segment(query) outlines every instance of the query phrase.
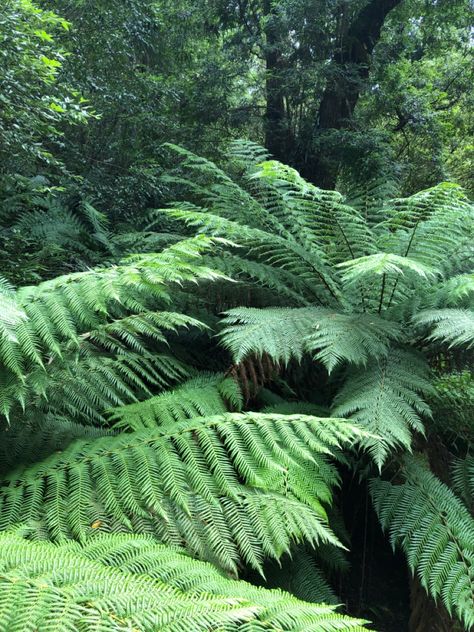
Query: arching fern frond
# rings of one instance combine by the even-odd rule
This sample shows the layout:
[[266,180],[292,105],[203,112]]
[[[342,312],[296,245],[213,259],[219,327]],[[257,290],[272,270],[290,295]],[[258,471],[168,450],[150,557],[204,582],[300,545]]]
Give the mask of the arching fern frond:
[[410,450],[412,431],[424,432],[421,416],[430,416],[430,410],[421,397],[431,392],[432,387],[428,377],[428,367],[423,358],[415,353],[392,349],[387,357],[373,363],[363,370],[357,369],[349,370],[346,380],[336,397],[332,411],[333,415],[348,418],[375,436],[367,438],[364,443],[379,469],[384,464],[391,450],[400,447]]
[[425,310],[419,313],[414,319],[415,324],[420,327],[428,327],[432,329],[428,339],[432,341],[443,342],[448,343],[450,347],[458,347],[471,348],[474,344],[474,312],[466,309],[456,309]]
[[133,431],[167,425],[195,417],[211,416],[233,410],[239,411],[242,406],[242,396],[239,386],[233,378],[212,374],[202,374],[176,388],[142,402],[119,407],[111,411],[110,421],[117,429]]
[[420,263],[445,271],[450,270],[463,258],[465,252],[470,248],[474,219],[474,208],[460,187],[451,183],[442,183],[434,187],[417,193],[409,197],[392,200],[385,210],[386,219],[378,226],[379,240],[379,247],[387,252],[414,259]]
[[[93,344],[95,353],[100,350],[103,356],[118,356],[129,350],[142,356],[147,356],[144,341],[166,342],[165,334],[184,326],[201,326],[199,322],[189,316],[166,310],[171,297],[168,286],[203,279],[214,279],[222,277],[202,264],[202,255],[214,242],[202,236],[172,246],[160,253],[130,257],[123,265],[63,276],[31,287],[20,288],[15,294],[0,294],[0,304],[4,315],[1,319],[0,332],[0,372],[8,388],[2,396],[2,412],[8,414],[14,397],[24,405],[25,391],[38,368],[44,371],[52,362],[61,360],[72,350],[80,351]],[[38,379],[32,387],[34,391],[39,391],[43,381],[36,372]]]
[[325,630],[332,632],[339,630],[362,632],[364,622],[337,614],[331,606],[305,603],[284,592],[267,590],[224,578],[211,565],[193,561],[178,550],[158,546],[143,538],[126,537],[98,538],[90,548],[57,547],[47,543],[31,543],[9,533],[0,535],[0,632],[62,632],[69,630],[116,632],[131,630],[138,632],[172,631],[207,632],[224,629],[229,632],[259,632],[263,630],[289,632]]
[[[214,417],[192,420],[167,427],[87,441],[77,441],[65,450],[34,466],[9,474],[1,491],[0,528],[5,529],[19,522],[34,520],[51,539],[59,541],[72,537],[83,540],[91,533],[92,525],[98,524],[105,530],[130,530],[143,533],[153,533],[166,542],[184,542],[189,549],[217,559],[222,566],[234,568],[240,557],[258,569],[264,554],[278,556],[288,548],[293,538],[337,542],[328,526],[323,505],[330,497],[330,487],[338,479],[323,455],[337,454],[340,445],[355,442],[359,433],[352,425],[340,420],[297,415],[281,415],[228,413]],[[315,476],[312,487],[308,486],[305,464],[317,463],[321,482]],[[265,493],[248,492],[252,487]],[[272,500],[265,492],[273,493]]]
[[[158,544],[150,537],[118,534],[102,534],[83,544],[72,543],[60,546],[62,550],[69,550],[106,565],[126,571],[148,575],[189,594],[199,594],[203,591],[212,594],[241,597],[259,601],[258,596],[265,596],[269,604],[276,605],[283,594],[279,591],[270,591],[242,582],[231,581],[224,573],[208,563],[190,559],[188,555],[182,550]],[[288,590],[299,599],[316,603],[336,603],[335,597],[314,559],[314,552],[298,547],[292,554],[292,559],[289,563],[288,574],[283,571],[280,564],[265,565],[265,586],[278,587]]]
[[441,598],[448,611],[455,614],[463,623],[466,630],[470,630],[474,623],[474,521],[466,509],[453,493],[426,468],[413,459],[407,461],[405,473],[406,483],[395,485],[377,478],[371,482],[371,493],[382,528],[389,531],[392,546],[399,545],[404,550],[410,567],[418,576],[425,590],[436,599]]
[[222,321],[225,328],[221,333],[224,346],[230,350],[235,361],[239,362],[250,354],[259,355],[266,353],[275,361],[286,364],[292,359],[301,360],[304,354],[310,354],[324,365],[330,373],[341,362],[358,365],[366,365],[370,358],[382,358],[387,355],[390,343],[401,338],[401,331],[398,325],[372,314],[340,313],[328,309],[313,307],[303,308],[268,308],[264,309],[240,308],[229,310]]

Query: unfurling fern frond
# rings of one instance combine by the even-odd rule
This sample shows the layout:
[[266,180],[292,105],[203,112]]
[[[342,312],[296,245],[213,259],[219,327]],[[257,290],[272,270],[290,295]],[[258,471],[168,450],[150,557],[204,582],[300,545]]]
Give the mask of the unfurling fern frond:
[[268,308],[264,309],[246,308],[239,308],[227,311],[223,323],[225,327],[221,334],[224,346],[230,350],[235,361],[239,362],[250,354],[260,356],[266,353],[275,361],[286,364],[292,359],[301,360],[304,354],[311,354],[317,360],[323,363],[330,373],[341,362],[365,366],[370,358],[382,358],[387,355],[390,343],[401,338],[400,326],[375,315],[363,314],[346,314],[327,309],[314,307],[304,308]]
[[27,542],[16,534],[2,533],[0,537],[0,632],[64,632],[68,630],[119,632],[130,630],[141,632],[169,631],[208,632],[212,630],[252,632],[271,631],[292,632],[325,630],[332,632],[342,630],[362,632],[365,622],[340,615],[330,606],[305,603],[284,592],[257,588],[243,582],[226,579],[210,565],[190,559],[180,551],[154,544],[148,539],[131,536],[98,537],[86,548]]
[[[1,509],[0,528],[5,529],[19,522],[34,521],[51,539],[59,541],[72,537],[83,540],[90,534],[94,524],[111,531],[124,530],[153,534],[163,541],[184,544],[191,551],[234,570],[240,558],[259,569],[264,555],[279,557],[297,539],[338,543],[328,526],[323,504],[330,499],[330,487],[338,477],[324,455],[337,455],[340,445],[353,442],[360,434],[353,426],[341,420],[303,416],[229,413],[214,417],[192,420],[167,427],[87,441],[77,441],[65,450],[34,466],[8,475],[0,494]],[[319,469],[312,486],[308,485],[307,467],[314,463]]]
[[138,403],[119,407],[111,411],[110,420],[116,429],[137,431],[142,429],[168,425],[196,417],[203,417],[215,415],[232,410],[239,411],[242,407],[242,395],[236,381],[232,378],[221,375],[207,374],[202,374],[190,380],[175,389]]
[[349,371],[345,383],[335,398],[332,415],[346,417],[374,435],[363,441],[379,468],[383,465],[392,449],[398,447],[410,450],[412,431],[424,432],[421,416],[430,416],[430,410],[421,397],[432,391],[427,365],[421,356],[407,351],[391,350],[388,356],[370,365],[365,370],[355,369]]
[[474,520],[453,492],[413,458],[407,462],[405,474],[406,483],[396,485],[380,479],[372,480],[371,493],[383,529],[389,530],[392,546],[399,545],[404,550],[410,567],[418,576],[425,590],[436,599],[441,598],[448,611],[455,614],[463,623],[466,630],[470,630],[474,623]]

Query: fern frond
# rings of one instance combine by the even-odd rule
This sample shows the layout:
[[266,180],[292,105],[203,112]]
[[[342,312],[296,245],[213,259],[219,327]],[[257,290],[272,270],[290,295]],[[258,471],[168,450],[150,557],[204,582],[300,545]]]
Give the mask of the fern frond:
[[295,284],[305,282],[309,296],[315,301],[323,301],[337,303],[342,299],[339,289],[337,277],[330,268],[322,250],[315,248],[309,250],[284,229],[273,232],[240,223],[204,210],[196,211],[183,210],[181,207],[161,210],[167,216],[183,222],[186,226],[195,228],[201,233],[215,237],[224,238],[245,249],[246,256],[260,263],[280,268],[298,279]]
[[291,558],[283,560],[283,563],[272,561],[265,565],[265,587],[276,588],[288,591],[299,599],[315,603],[321,602],[335,605],[339,601],[327,580],[315,552],[299,546],[291,554]]
[[[230,580],[225,574],[210,564],[192,559],[182,550],[158,544],[150,537],[118,534],[102,534],[83,544],[74,543],[63,545],[59,549],[76,552],[80,555],[108,566],[135,573],[146,574],[188,594],[199,594],[203,592],[249,599],[259,601],[258,595],[268,600],[266,605],[277,605],[283,594],[279,591],[269,591],[241,581]],[[293,577],[290,586],[290,592],[298,598],[318,603],[335,603],[335,597],[315,563],[314,554],[300,547],[293,554],[290,570],[301,573],[301,577]],[[282,575],[281,565],[275,565],[275,574],[269,576],[269,566],[266,565],[266,584],[281,587],[280,580],[288,586]]]
[[414,319],[415,324],[420,327],[430,327],[432,330],[428,340],[448,343],[450,347],[458,347],[471,348],[474,344],[474,311],[462,309],[448,309],[430,310],[425,310],[416,315]]
[[429,309],[450,308],[458,307],[459,308],[474,308],[474,274],[470,273],[454,275],[451,278],[445,279],[431,290],[428,296],[423,297],[423,301],[422,306]]
[[[165,542],[182,543],[202,555],[213,555],[223,567],[234,568],[239,557],[258,568],[264,553],[276,557],[288,549],[293,539],[305,538],[312,542],[323,541],[338,543],[328,526],[322,504],[328,500],[335,475],[324,459],[316,456],[336,453],[341,445],[354,442],[359,436],[358,431],[345,421],[304,416],[227,413],[219,416],[188,421],[163,428],[87,441],[77,441],[65,450],[30,468],[9,474],[1,491],[0,528],[5,529],[21,521],[36,521],[51,539],[59,541],[72,537],[83,540],[91,533],[92,525],[99,521],[105,530],[130,530],[143,533],[153,533]],[[311,488],[305,483],[304,466],[313,462],[318,463],[321,485],[316,477]],[[251,489],[273,492],[274,496],[246,491],[242,483]]]
[[41,197],[36,196],[33,201],[36,206],[21,214],[14,224],[15,228],[26,238],[39,242],[43,245],[51,244],[86,257],[86,261],[94,258],[94,251],[100,247],[107,252],[109,245],[105,217],[86,201],[81,202],[75,209],[69,208],[61,199],[53,197]]
[[389,170],[389,174],[384,170],[371,178],[361,177],[359,171],[346,170],[339,179],[338,188],[345,196],[348,205],[358,210],[371,226],[378,224],[383,218],[385,208],[391,199],[395,198],[399,192],[399,184],[393,174],[393,170]]
[[0,631],[5,632],[62,632],[66,630],[117,632],[132,630],[139,632],[154,632],[158,630],[201,632],[213,630],[260,632],[265,629],[286,632],[305,630],[314,632],[323,628],[329,632],[344,630],[362,631],[364,622],[340,615],[330,606],[305,603],[281,591],[267,590],[224,578],[210,565],[190,559],[178,550],[157,545],[144,538],[125,537],[99,538],[88,548],[54,546],[48,543],[31,543],[13,534],[0,534],[0,563],[2,570],[0,577]]
[[392,349],[387,357],[371,364],[365,370],[355,369],[349,371],[345,383],[335,398],[332,414],[341,417],[346,417],[374,435],[363,442],[379,468],[384,464],[391,450],[400,447],[411,450],[411,431],[424,432],[421,416],[429,416],[431,412],[421,397],[432,391],[427,365],[421,356],[411,352]]
[[247,139],[237,139],[230,142],[227,149],[227,156],[232,160],[239,163],[247,170],[251,167],[256,167],[266,160],[269,160],[270,155],[264,147]]
[[378,276],[395,274],[396,275],[404,275],[409,273],[424,279],[435,278],[438,273],[436,269],[428,265],[416,261],[407,257],[403,257],[389,253],[378,253],[340,263],[339,267],[343,269],[343,281],[348,285],[358,282],[362,280],[369,281]]
[[170,354],[147,351],[139,352],[127,350],[114,356],[98,353],[96,349],[87,349],[85,353],[67,355],[48,366],[46,372],[40,371],[33,372],[27,376],[26,384],[36,391],[40,398],[30,398],[29,404],[59,415],[67,415],[72,420],[87,424],[105,425],[107,421],[106,412],[113,407],[125,405],[144,397],[150,397],[153,390],[162,390],[189,376],[189,369]]
[[236,381],[230,377],[226,378],[222,375],[202,374],[190,380],[175,389],[139,403],[119,407],[111,411],[110,420],[117,429],[133,431],[167,425],[196,417],[203,417],[215,415],[226,412],[230,409],[238,411],[242,408],[242,395]]
[[474,456],[469,455],[463,459],[456,459],[452,468],[452,474],[453,488],[457,495],[462,498],[468,508],[474,513]]
[[447,445],[451,443],[456,444],[459,438],[468,446],[474,439],[474,376],[468,368],[462,371],[448,372],[443,372],[434,379],[434,393],[430,400],[430,405],[433,411],[434,430],[444,437],[444,441]]
[[226,312],[223,322],[224,328],[220,335],[224,346],[230,351],[235,362],[240,362],[250,355],[262,356],[265,352],[276,362],[288,364],[291,359],[300,360],[307,351],[305,341],[307,336],[314,329],[317,311],[311,306],[301,308],[268,308],[264,309],[248,308],[237,308]]
[[65,450],[75,439],[86,439],[90,440],[113,433],[103,428],[97,428],[91,425],[85,426],[79,423],[73,422],[67,418],[50,413],[43,415],[38,410],[32,415],[28,415],[26,419],[22,417],[20,421],[13,422],[2,432],[0,448],[0,472],[2,476],[13,469],[43,460],[55,452]]
[[[143,356],[148,355],[142,340],[166,342],[165,334],[186,326],[203,326],[197,320],[179,313],[164,310],[170,300],[169,285],[223,277],[202,264],[202,253],[212,247],[213,241],[201,236],[172,246],[160,253],[135,256],[118,266],[63,276],[31,287],[20,288],[15,295],[1,293],[0,298],[2,316],[0,320],[0,372],[12,373],[22,388],[17,388],[16,399],[24,404],[25,379],[37,368],[42,370],[53,361],[63,359],[68,350],[79,350],[94,343],[96,352],[101,350],[107,364],[109,354],[122,355],[124,350],[131,351]],[[15,389],[7,389],[1,410],[8,415]],[[6,374],[4,379],[15,384]],[[122,401],[116,399],[115,406]]]
[[390,344],[401,339],[402,335],[400,325],[383,319],[373,314],[345,314],[319,309],[316,323],[311,333],[307,336],[306,341],[307,348],[316,351],[314,359],[321,361],[330,373],[342,362],[350,364],[366,366],[371,359],[371,361],[388,356]]
[[474,223],[474,208],[460,187],[451,183],[442,183],[436,186],[403,199],[392,200],[385,210],[386,218],[378,227],[380,247],[386,251],[405,257],[409,257],[420,263],[443,271],[452,269],[455,264],[462,260],[465,253],[470,248]]
[[373,315],[338,313],[328,309],[313,307],[304,308],[268,308],[259,310],[254,308],[239,308],[227,311],[222,322],[225,327],[221,334],[224,346],[229,349],[235,361],[239,362],[251,354],[260,356],[266,352],[274,361],[286,364],[293,358],[300,361],[304,354],[312,354],[315,359],[323,363],[329,372],[343,362],[365,366],[370,358],[381,358],[387,355],[390,343],[401,337],[400,327],[396,324]]
[[398,486],[379,479],[371,481],[371,492],[379,519],[383,528],[389,531],[392,545],[399,545],[405,552],[410,568],[418,575],[425,590],[436,599],[441,598],[448,611],[455,614],[463,623],[466,630],[470,630],[474,623],[474,521],[465,508],[452,492],[427,469],[412,458],[407,463],[405,474],[406,482]]
[[[259,179],[267,188],[272,187],[281,199],[281,221],[286,224],[288,229],[305,247],[322,249],[331,265],[368,254],[374,250],[374,237],[366,221],[357,210],[344,204],[343,198],[339,192],[321,190],[305,180],[293,169],[276,161],[268,161],[261,164],[258,172],[251,174],[250,179]],[[274,207],[268,209],[273,213]]]

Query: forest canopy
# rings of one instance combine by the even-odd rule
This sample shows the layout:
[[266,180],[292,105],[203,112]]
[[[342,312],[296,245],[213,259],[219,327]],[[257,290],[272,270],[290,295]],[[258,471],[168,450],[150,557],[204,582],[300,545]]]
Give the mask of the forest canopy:
[[471,632],[474,628],[474,203],[473,0],[0,0],[0,632],[323,632],[375,630],[382,632]]

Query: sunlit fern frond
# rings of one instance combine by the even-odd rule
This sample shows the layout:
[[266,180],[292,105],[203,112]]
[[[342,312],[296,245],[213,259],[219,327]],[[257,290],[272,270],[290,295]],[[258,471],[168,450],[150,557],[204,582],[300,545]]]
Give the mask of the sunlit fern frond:
[[131,630],[138,632],[153,632],[157,630],[200,632],[223,630],[230,632],[259,632],[263,630],[288,632],[304,630],[311,632],[324,629],[330,632],[338,630],[362,631],[364,622],[338,614],[331,606],[305,603],[284,592],[259,588],[223,577],[213,566],[191,559],[178,550],[157,545],[145,538],[114,536],[96,538],[90,547],[58,547],[48,543],[31,543],[14,534],[4,533],[0,535],[0,632],[62,632],[69,630],[116,632]]
[[[175,244],[159,254],[132,256],[121,265],[63,276],[34,286],[21,288],[14,293],[2,293],[0,297],[2,315],[0,319],[0,372],[5,388],[1,394],[2,412],[7,415],[15,398],[24,405],[26,390],[40,391],[42,382],[40,371],[47,372],[47,367],[56,360],[61,360],[72,351],[81,352],[85,347],[93,345],[96,352],[100,349],[105,358],[118,357],[126,351],[135,352],[135,363],[141,355],[146,357],[146,341],[166,343],[166,335],[184,326],[202,326],[192,317],[169,310],[168,305],[171,299],[170,286],[205,279],[215,279],[221,276],[202,264],[202,253],[210,248],[213,242],[203,236]],[[34,379],[35,374],[38,382],[31,386],[28,382]]]
[[[90,535],[95,523],[105,530],[126,530],[153,534],[165,542],[182,543],[195,553],[217,562],[222,566],[235,569],[240,560],[259,568],[264,555],[277,557],[287,550],[295,539],[338,543],[328,526],[324,504],[330,501],[331,489],[337,482],[337,474],[324,455],[337,457],[341,446],[353,443],[360,435],[353,426],[341,420],[297,415],[284,415],[227,413],[213,417],[191,420],[167,427],[110,437],[76,441],[63,451],[33,466],[13,472],[6,477],[0,494],[1,504],[0,528],[5,529],[19,522],[33,521],[39,524],[39,532],[58,542],[72,536],[82,541]],[[313,485],[309,485],[309,474],[315,466]]]

